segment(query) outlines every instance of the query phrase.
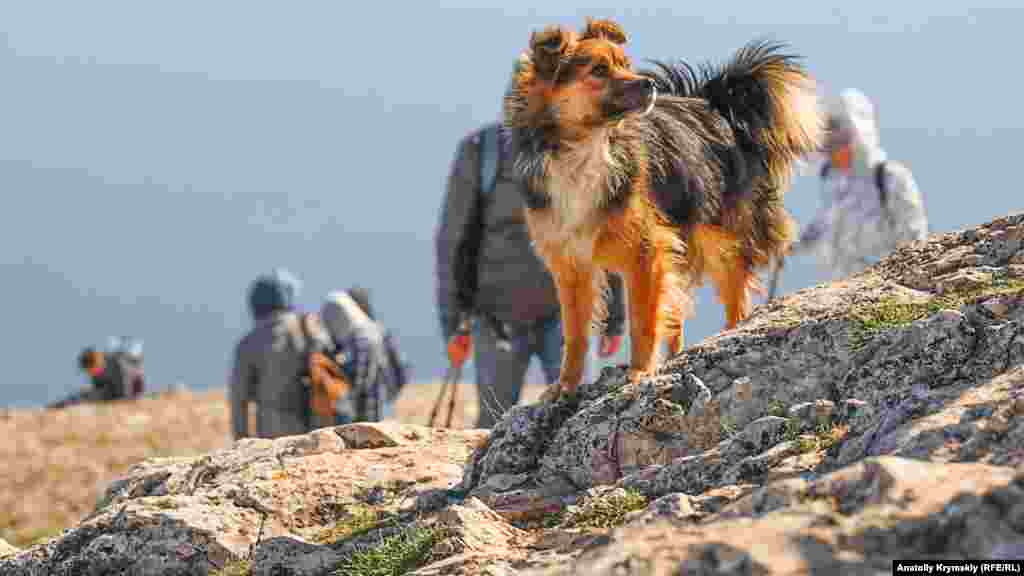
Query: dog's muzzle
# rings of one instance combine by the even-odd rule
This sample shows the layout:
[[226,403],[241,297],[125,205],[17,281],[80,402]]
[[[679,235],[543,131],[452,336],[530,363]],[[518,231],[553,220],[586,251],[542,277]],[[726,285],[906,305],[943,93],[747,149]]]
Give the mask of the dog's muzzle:
[[620,90],[619,105],[623,112],[631,112],[638,111],[642,117],[648,114],[654,109],[657,98],[657,92],[655,82],[651,79],[646,77],[623,83]]

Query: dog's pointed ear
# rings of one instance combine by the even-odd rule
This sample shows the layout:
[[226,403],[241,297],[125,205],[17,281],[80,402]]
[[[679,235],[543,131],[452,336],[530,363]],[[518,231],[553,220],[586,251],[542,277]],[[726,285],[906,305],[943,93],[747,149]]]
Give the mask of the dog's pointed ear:
[[588,18],[584,31],[582,32],[581,39],[596,38],[602,38],[619,45],[625,45],[628,40],[627,36],[623,28],[614,21],[606,19],[598,19]]
[[576,40],[576,36],[573,31],[557,26],[550,26],[542,30],[531,33],[530,43],[531,55],[535,72],[538,77],[545,79],[552,79],[557,70],[562,59],[567,56]]

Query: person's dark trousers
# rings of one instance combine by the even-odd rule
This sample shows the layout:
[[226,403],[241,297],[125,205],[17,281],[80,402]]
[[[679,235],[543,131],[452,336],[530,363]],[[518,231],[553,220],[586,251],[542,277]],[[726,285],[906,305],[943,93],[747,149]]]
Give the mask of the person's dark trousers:
[[[492,428],[501,418],[504,412],[518,403],[527,370],[531,359],[535,356],[540,360],[541,368],[548,386],[558,380],[562,354],[562,330],[558,317],[519,328],[509,327],[509,350],[499,348],[497,336],[491,328],[482,322],[476,322],[474,330],[474,360],[478,393],[479,413],[476,428]],[[591,362],[587,361],[584,372],[584,380],[589,380]]]

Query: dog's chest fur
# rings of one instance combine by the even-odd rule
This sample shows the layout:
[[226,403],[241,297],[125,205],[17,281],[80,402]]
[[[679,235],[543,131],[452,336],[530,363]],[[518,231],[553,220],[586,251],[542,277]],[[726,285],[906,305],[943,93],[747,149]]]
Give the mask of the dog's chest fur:
[[573,257],[588,260],[592,258],[593,246],[602,220],[602,214],[609,192],[609,178],[614,162],[607,140],[603,134],[598,134],[587,142],[563,146],[558,153],[548,157],[542,179],[544,191],[550,201],[544,209],[530,211],[531,230],[537,243],[548,246]]

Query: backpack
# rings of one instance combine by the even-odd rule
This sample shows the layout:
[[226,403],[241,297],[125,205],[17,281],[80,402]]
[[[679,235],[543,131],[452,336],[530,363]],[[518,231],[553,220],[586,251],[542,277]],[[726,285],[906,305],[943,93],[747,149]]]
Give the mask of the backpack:
[[383,342],[386,353],[394,375],[391,385],[390,393],[391,399],[397,398],[402,388],[408,384],[409,374],[411,371],[411,365],[403,354],[399,350],[396,343],[395,338],[390,330],[386,330],[383,338]]
[[334,422],[337,416],[336,405],[338,400],[344,397],[351,391],[352,385],[346,377],[342,367],[344,360],[330,350],[324,350],[316,345],[308,324],[314,320],[314,315],[308,313],[301,316],[300,323],[307,347],[304,370],[300,375],[300,381],[303,397],[303,404],[306,408],[304,416],[307,427],[313,427],[313,416],[319,416],[322,422]]
[[[876,187],[879,191],[880,203],[883,208],[885,207],[888,199],[887,196],[888,192],[886,186],[886,162],[882,161],[877,164],[875,170],[875,183]],[[820,179],[826,178],[831,170],[831,163],[827,162],[822,166],[820,173]]]

